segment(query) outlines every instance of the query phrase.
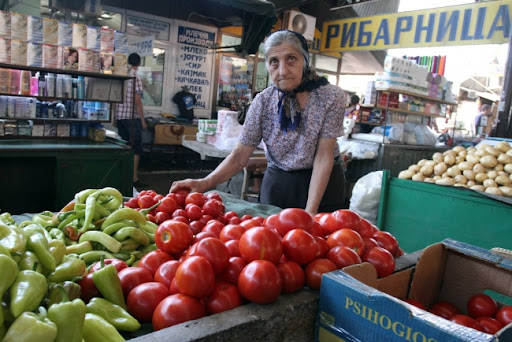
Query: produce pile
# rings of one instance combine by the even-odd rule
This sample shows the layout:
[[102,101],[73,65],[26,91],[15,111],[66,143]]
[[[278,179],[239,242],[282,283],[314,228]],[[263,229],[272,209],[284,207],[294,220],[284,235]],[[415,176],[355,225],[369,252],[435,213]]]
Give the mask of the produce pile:
[[465,148],[461,146],[457,146],[443,153],[438,152],[434,153],[431,160],[424,159],[404,170],[399,173],[398,178],[399,178],[451,186],[463,187],[496,195],[512,197],[512,148],[508,142],[500,141],[494,147],[486,144],[481,144],[476,147]]
[[394,258],[402,254],[397,241],[390,233],[382,231],[350,210],[341,210],[312,216],[302,209],[289,208],[267,217],[240,216],[235,212],[227,211],[220,195],[214,192],[206,194],[181,191],[164,196],[148,189],[125,202],[119,191],[113,188],[83,190],[76,194],[74,199],[57,213],[45,212],[34,215],[30,221],[16,223],[8,213],[0,214],[0,258],[2,306],[0,313],[0,341],[106,341],[121,341],[148,324],[155,331],[180,323],[228,310],[249,302],[264,304],[273,302],[281,295],[301,290],[306,286],[314,291],[320,289],[321,274],[365,261],[372,263],[381,278],[394,272]]

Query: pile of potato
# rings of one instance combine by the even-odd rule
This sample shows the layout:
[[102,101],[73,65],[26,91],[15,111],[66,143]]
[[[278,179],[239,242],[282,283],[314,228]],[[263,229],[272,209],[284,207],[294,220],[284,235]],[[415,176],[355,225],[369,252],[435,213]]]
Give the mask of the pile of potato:
[[437,184],[464,187],[497,195],[512,197],[512,147],[506,141],[501,141],[493,147],[486,144],[480,144],[477,148],[473,147],[465,148],[461,146],[457,146],[443,153],[438,152],[434,153],[431,160],[424,159],[404,170],[399,173],[398,178],[407,179]]

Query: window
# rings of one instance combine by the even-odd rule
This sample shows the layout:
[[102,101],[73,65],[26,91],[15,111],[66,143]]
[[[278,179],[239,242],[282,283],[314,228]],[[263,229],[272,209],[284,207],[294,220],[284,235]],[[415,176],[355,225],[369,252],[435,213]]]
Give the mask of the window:
[[162,106],[162,101],[164,73],[165,49],[153,48],[153,55],[142,57],[141,66],[139,67],[138,72],[142,79],[144,93],[142,100],[144,106]]
[[339,59],[316,54],[315,63],[315,65],[314,65],[316,69],[328,71],[336,73],[338,72],[338,65]]
[[254,64],[251,59],[247,59],[222,55],[220,61],[218,84],[217,106],[221,107],[226,107],[234,110],[242,108],[251,97],[252,81]]

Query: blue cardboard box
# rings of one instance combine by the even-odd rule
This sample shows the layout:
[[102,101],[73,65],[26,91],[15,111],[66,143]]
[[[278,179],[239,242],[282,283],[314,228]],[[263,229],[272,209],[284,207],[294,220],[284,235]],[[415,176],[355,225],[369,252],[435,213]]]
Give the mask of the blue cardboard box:
[[512,322],[494,335],[487,334],[452,322],[411,305],[401,300],[407,298],[419,300],[428,308],[437,301],[447,300],[455,304],[466,315],[466,303],[472,295],[489,290],[512,297],[512,260],[485,249],[449,239],[425,248],[415,266],[395,273],[387,277],[378,279],[375,269],[370,263],[363,263],[325,274],[322,279],[318,315],[316,325],[316,342],[366,341],[382,341],[446,342],[477,341],[512,341]]

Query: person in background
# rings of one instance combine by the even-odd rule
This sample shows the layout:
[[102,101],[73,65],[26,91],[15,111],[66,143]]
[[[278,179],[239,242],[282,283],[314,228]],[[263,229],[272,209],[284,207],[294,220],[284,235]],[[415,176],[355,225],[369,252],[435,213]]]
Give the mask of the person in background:
[[[138,173],[138,168],[142,151],[142,130],[146,130],[147,126],[144,117],[143,107],[141,97],[143,93],[143,89],[141,79],[137,74],[138,67],[140,66],[141,58],[137,53],[131,53],[128,58],[128,63],[130,66],[130,76],[135,77],[135,89],[133,89],[133,81],[126,82],[126,92],[124,102],[116,105],[115,118],[118,132],[122,139],[131,143],[134,151],[133,183],[135,187],[139,187],[148,186],[139,182]],[[131,112],[134,104],[134,113]],[[132,135],[133,128],[133,137]]]
[[490,129],[487,129],[488,125],[492,127],[492,122],[491,117],[492,113],[491,110],[491,106],[488,104],[483,104],[480,109],[480,112],[476,115],[474,123],[475,127],[475,135],[479,136],[483,135],[488,134],[490,133]]
[[345,110],[345,116],[351,116],[349,115],[357,110],[357,105],[359,104],[360,100],[359,96],[358,96],[354,94],[354,95],[351,96],[349,107],[348,106]]
[[183,188],[191,191],[204,192],[228,180],[242,170],[247,163],[255,148],[263,141],[266,147],[267,168],[262,181],[259,202],[285,208],[303,208],[311,214],[335,210],[344,207],[344,176],[340,161],[340,153],[336,138],[343,135],[344,101],[344,93],[339,87],[329,84],[326,78],[318,76],[314,68],[310,64],[307,43],[303,36],[293,31],[281,30],[270,35],[265,42],[265,63],[273,84],[257,95],[250,105],[239,141],[233,150],[216,169],[204,178],[198,179],[187,179],[174,182],[171,187],[171,193]]

